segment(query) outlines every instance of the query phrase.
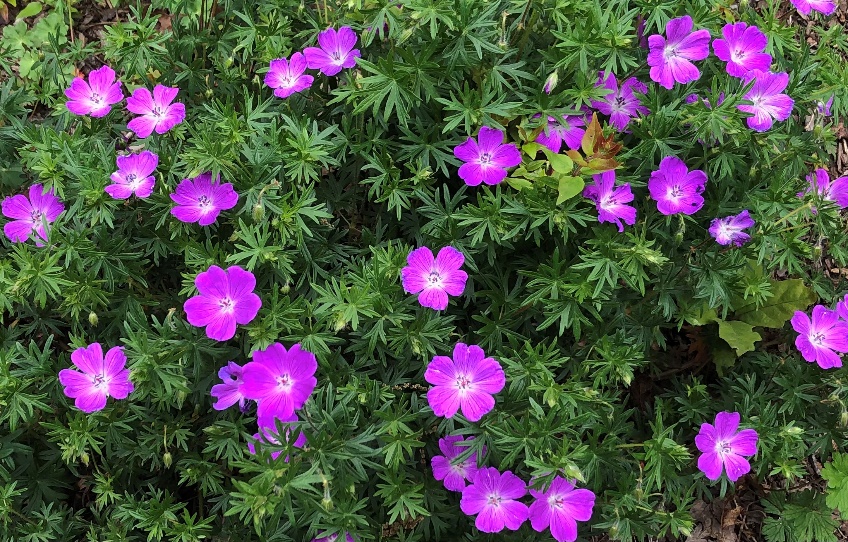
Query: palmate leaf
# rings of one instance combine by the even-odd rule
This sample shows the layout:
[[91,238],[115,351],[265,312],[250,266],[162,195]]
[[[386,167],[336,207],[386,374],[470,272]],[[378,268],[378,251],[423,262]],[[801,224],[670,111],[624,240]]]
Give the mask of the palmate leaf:
[[826,505],[839,511],[843,520],[848,519],[848,454],[838,453],[834,453],[832,460],[822,470],[821,475],[827,482]]
[[734,314],[737,319],[750,325],[760,327],[781,328],[792,316],[795,312],[805,310],[818,299],[817,295],[808,287],[804,283],[803,279],[790,279],[781,281],[771,281],[771,291],[773,295],[758,307],[756,303],[750,302],[739,306]]

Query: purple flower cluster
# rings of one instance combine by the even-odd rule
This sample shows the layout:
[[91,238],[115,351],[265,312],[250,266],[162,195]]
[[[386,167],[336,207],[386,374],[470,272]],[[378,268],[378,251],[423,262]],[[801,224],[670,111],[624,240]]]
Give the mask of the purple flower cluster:
[[285,58],[275,59],[270,62],[270,68],[264,79],[264,83],[274,90],[275,97],[285,98],[309,88],[314,83],[314,77],[305,73],[306,69],[315,69],[328,76],[336,76],[342,69],[355,67],[357,58],[361,56],[359,50],[354,48],[358,39],[357,35],[350,27],[344,26],[337,31],[333,28],[329,28],[319,33],[318,38],[319,47],[308,47],[302,52],[294,52],[290,59]]

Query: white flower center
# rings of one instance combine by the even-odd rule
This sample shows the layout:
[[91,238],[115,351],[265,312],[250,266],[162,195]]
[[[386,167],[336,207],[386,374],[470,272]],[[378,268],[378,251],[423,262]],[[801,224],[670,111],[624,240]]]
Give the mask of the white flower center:
[[233,312],[235,307],[235,301],[228,297],[226,297],[219,300],[219,306],[222,312],[229,314]]

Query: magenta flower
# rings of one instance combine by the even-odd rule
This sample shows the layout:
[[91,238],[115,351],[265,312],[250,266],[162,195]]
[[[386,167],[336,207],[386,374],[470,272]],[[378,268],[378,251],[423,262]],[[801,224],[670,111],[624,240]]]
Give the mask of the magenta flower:
[[[326,537],[318,538],[314,538],[312,542],[336,542],[338,538],[338,534],[333,534]],[[356,539],[352,535],[345,533],[345,542],[356,542]]]
[[69,111],[76,115],[89,115],[93,117],[103,117],[111,111],[111,106],[123,100],[124,96],[121,89],[121,81],[116,82],[116,73],[108,66],[104,66],[89,73],[88,82],[79,77],[74,78],[69,88],[64,91],[68,99],[66,106]]
[[791,2],[802,15],[809,16],[812,11],[817,11],[825,15],[831,15],[836,9],[836,4],[835,0],[791,0]]
[[431,250],[427,247],[421,247],[412,251],[407,258],[408,265],[401,270],[401,280],[405,292],[413,294],[419,293],[418,300],[421,305],[436,310],[443,310],[447,308],[449,295],[458,296],[463,293],[468,276],[466,272],[460,269],[464,263],[464,254],[449,245],[441,249],[435,259]]
[[755,226],[755,222],[750,216],[748,210],[743,210],[740,214],[721,218],[715,218],[711,223],[709,230],[710,235],[715,239],[718,244],[726,246],[732,243],[736,246],[739,247],[750,240],[750,235],[742,230]]
[[184,305],[189,323],[198,327],[206,327],[206,336],[213,340],[224,341],[231,339],[235,334],[237,324],[246,324],[254,319],[261,305],[261,299],[253,292],[256,283],[254,275],[238,266],[232,266],[225,270],[213,264],[207,271],[198,274],[194,282],[200,294],[187,300]]
[[599,78],[595,86],[605,88],[609,91],[605,97],[599,101],[592,100],[591,106],[603,114],[610,117],[610,122],[616,129],[623,131],[632,118],[636,118],[640,113],[646,116],[649,112],[647,107],[643,106],[633,91],[644,94],[648,91],[646,86],[633,77],[628,79],[619,87],[615,75],[610,72],[599,72]]
[[221,211],[233,208],[238,203],[238,195],[234,190],[232,184],[228,183],[220,184],[220,174],[213,182],[210,171],[189,179],[183,179],[176,188],[175,193],[169,196],[177,205],[170,210],[171,214],[181,221],[187,223],[197,222],[201,226],[211,225],[217,218]]
[[774,119],[782,121],[787,119],[791,114],[794,100],[782,92],[788,85],[789,77],[787,73],[775,73],[752,70],[744,75],[743,80],[747,83],[755,79],[753,87],[745,94],[744,99],[754,103],[750,105],[738,105],[737,109],[754,115],[746,120],[749,128],[759,132],[766,131],[772,127]]
[[811,362],[815,361],[821,368],[826,369],[842,366],[842,361],[838,353],[848,353],[848,322],[839,320],[839,315],[836,311],[832,311],[821,305],[816,305],[812,312],[812,319],[803,312],[797,310],[791,319],[792,328],[799,334],[795,341],[796,346],[806,361]]
[[847,293],[843,299],[837,303],[836,309],[839,316],[842,320],[848,321],[848,295]]
[[[281,442],[277,433],[276,422],[274,418],[268,421],[273,423],[263,424],[260,420],[259,427],[259,431],[252,436],[259,444],[280,446]],[[293,414],[289,417],[279,418],[286,428],[283,440],[288,444],[291,429],[284,425],[299,421],[297,416]],[[301,432],[291,445],[297,448],[303,448],[307,441],[305,434]],[[248,450],[251,455],[256,455],[256,450],[253,442],[248,442]],[[272,459],[277,459],[282,452],[279,450],[271,453]],[[289,462],[289,456],[285,456],[284,462]]]
[[669,20],[666,26],[667,39],[657,33],[648,37],[650,51],[646,60],[650,68],[650,78],[666,89],[671,89],[675,81],[684,84],[697,80],[701,74],[691,61],[705,59],[709,54],[710,35],[708,30],[703,29],[692,32],[693,23],[691,17],[687,15],[682,17]]
[[127,199],[134,194],[140,198],[146,198],[150,196],[153,190],[155,180],[152,174],[158,165],[158,154],[145,150],[138,154],[122,155],[118,156],[116,160],[118,170],[109,176],[114,183],[104,188],[106,192],[115,199]]
[[701,195],[705,188],[707,177],[704,171],[700,170],[689,171],[684,162],[675,156],[668,156],[661,161],[658,170],[652,172],[648,184],[650,195],[656,202],[659,212],[665,215],[671,215],[679,213],[689,215],[693,214],[702,208],[704,204],[704,199]]
[[43,222],[52,223],[64,210],[64,204],[55,196],[52,188],[44,193],[42,184],[35,184],[29,188],[29,198],[20,194],[4,198],[2,202],[2,213],[5,217],[14,219],[4,225],[4,234],[13,242],[26,242],[32,234],[37,246],[42,247],[47,239],[47,232]]
[[[465,480],[473,481],[478,471],[478,457],[476,452],[472,453],[465,461],[457,463],[454,459],[466,451],[467,447],[456,446],[460,442],[472,442],[473,437],[464,440],[462,436],[447,436],[439,440],[439,448],[444,455],[437,455],[432,457],[431,463],[433,474],[436,480],[443,480],[447,490],[461,492],[466,486]],[[485,446],[481,452],[485,455]]]
[[472,483],[462,493],[460,508],[466,515],[477,515],[475,522],[477,529],[483,532],[492,533],[499,532],[505,528],[516,531],[528,518],[529,511],[527,506],[517,500],[526,495],[527,491],[525,483],[509,470],[502,474],[494,467],[480,468]]
[[514,143],[503,144],[505,133],[499,130],[483,126],[478,133],[476,142],[471,136],[463,143],[454,148],[454,155],[465,163],[459,169],[459,176],[470,186],[477,186],[483,183],[490,185],[496,185],[503,181],[507,174],[506,169],[521,164],[521,154],[517,147]]
[[586,186],[583,192],[583,196],[595,202],[598,213],[598,221],[602,223],[607,222],[615,224],[618,228],[619,232],[623,232],[624,228],[622,221],[630,226],[636,223],[636,208],[626,203],[633,201],[634,197],[629,183],[625,183],[621,186],[615,188],[615,171],[611,170],[600,174],[593,175],[593,183]]
[[543,86],[543,90],[546,94],[550,94],[556,86],[558,82],[558,73],[555,71],[549,75],[545,82]]
[[826,102],[817,101],[816,109],[819,114],[825,117],[829,117],[832,115],[831,108],[833,104],[834,96],[832,94]]
[[317,380],[314,375],[317,369],[317,361],[314,354],[301,348],[300,343],[294,344],[288,351],[281,343],[272,343],[267,349],[254,352],[252,361],[244,365],[242,377],[244,381],[241,388],[244,396],[258,402],[257,414],[260,419],[278,418],[282,420],[290,419],[295,410],[302,407],[316,386]]
[[[568,149],[579,149],[585,132],[581,127],[586,125],[584,118],[577,116],[570,116],[562,115],[559,121],[555,117],[548,116],[548,122],[545,130],[544,130],[537,135],[534,141],[546,147],[554,153],[559,153],[564,141]],[[542,114],[537,114],[532,118],[538,118]]]
[[320,48],[308,47],[304,51],[306,61],[308,69],[317,69],[329,77],[337,74],[344,68],[353,68],[356,64],[356,58],[360,57],[360,51],[354,48],[358,38],[355,32],[349,26],[343,26],[337,31],[333,28],[329,28],[319,33],[318,38]]
[[529,519],[534,530],[542,532],[549,527],[555,540],[562,542],[574,542],[577,537],[577,521],[587,521],[591,518],[595,501],[595,494],[587,489],[575,489],[574,484],[556,475],[547,492],[542,492],[530,489],[531,495],[536,499],[529,509]]
[[127,127],[134,132],[138,138],[146,138],[154,131],[158,134],[163,134],[184,120],[186,115],[184,103],[172,103],[180,88],[156,85],[152,94],[147,88],[137,88],[127,100],[127,109],[131,112],[140,116],[130,121]]
[[219,369],[218,374],[223,383],[214,385],[211,390],[211,395],[217,399],[212,408],[220,411],[224,410],[237,403],[240,409],[244,410],[246,399],[241,390],[243,382],[242,376],[243,370],[241,366],[230,360],[227,365]]
[[501,391],[506,383],[503,369],[497,361],[490,357],[486,357],[484,351],[479,346],[456,343],[452,359],[446,356],[435,356],[427,367],[424,377],[426,381],[434,386],[427,393],[427,400],[435,415],[451,418],[460,410],[469,421],[476,422],[494,408],[495,402],[493,395]]
[[848,207],[848,176],[839,177],[831,183],[828,171],[823,168],[817,168],[814,172],[806,177],[809,185],[804,191],[797,193],[798,197],[804,197],[804,195],[815,191],[823,200],[836,202],[839,207],[844,208]]
[[749,26],[744,21],[733,24],[728,24],[723,27],[722,32],[724,39],[717,39],[713,41],[713,48],[717,57],[723,61],[727,62],[726,70],[729,75],[736,77],[742,77],[750,70],[768,71],[772,61],[772,56],[763,52],[767,45],[767,36],[756,26]]
[[[713,108],[709,100],[705,98],[701,100],[697,93],[693,93],[688,95],[685,100],[685,103],[692,104],[700,100],[708,110]],[[720,92],[718,98],[716,106],[720,106],[724,102],[725,96],[724,92]]]
[[307,66],[305,57],[302,53],[297,52],[292,55],[291,60],[284,58],[272,60],[270,63],[270,69],[266,74],[264,80],[265,84],[274,89],[275,96],[282,98],[286,98],[295,93],[300,92],[310,87],[314,80],[313,76],[303,74]]
[[67,397],[75,399],[75,406],[84,412],[89,413],[103,409],[109,396],[118,399],[124,399],[135,389],[129,378],[130,371],[125,366],[127,359],[123,352],[122,347],[114,347],[109,350],[104,357],[101,345],[97,343],[93,343],[84,348],[78,348],[72,352],[71,357],[72,362],[81,372],[70,369],[62,369],[58,374],[60,383],[65,387],[64,393]]
[[743,475],[750,471],[750,463],[742,456],[751,456],[757,453],[756,447],[758,438],[756,431],[752,429],[747,429],[737,432],[740,421],[740,413],[720,412],[716,415],[714,426],[708,423],[702,423],[699,434],[695,438],[696,447],[703,453],[698,460],[698,467],[709,479],[714,481],[719,479],[724,469],[730,481],[734,482]]

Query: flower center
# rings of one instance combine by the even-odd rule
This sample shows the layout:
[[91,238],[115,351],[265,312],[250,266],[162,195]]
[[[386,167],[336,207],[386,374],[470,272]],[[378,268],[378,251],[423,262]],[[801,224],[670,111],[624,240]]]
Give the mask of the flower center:
[[431,287],[439,287],[442,279],[439,273],[435,271],[431,271],[427,277],[427,281]]
[[219,306],[221,311],[227,313],[232,313],[234,309],[235,305],[235,301],[228,297],[219,300]]
[[331,56],[335,62],[340,62],[342,59],[342,55],[340,52],[336,51],[334,51]]
[[487,500],[487,504],[491,506],[499,507],[501,503],[502,499],[499,495],[495,494],[492,494],[488,496]]
[[736,49],[731,55],[733,61],[737,63],[743,61],[746,56],[746,51],[744,51],[740,49]]
[[669,190],[667,196],[670,199],[677,199],[683,196],[683,192],[682,188],[678,185],[673,185]]
[[716,450],[719,454],[723,456],[731,453],[731,447],[729,442],[725,441],[718,441],[716,444]]
[[210,198],[209,197],[205,195],[201,195],[198,199],[198,205],[202,210],[206,210],[207,208],[211,206],[212,202]]
[[34,209],[31,213],[31,222],[32,220],[34,226],[36,226],[41,225],[43,215],[45,214],[39,210]]
[[608,195],[601,199],[599,205],[601,208],[606,210],[619,204],[617,202],[613,195]]
[[825,339],[825,334],[820,332],[818,333],[811,333],[809,337],[810,342],[818,346],[822,346]]
[[487,153],[482,153],[479,158],[479,163],[482,165],[486,165],[492,162],[492,157],[491,153],[485,152]]
[[106,385],[106,379],[105,375],[101,374],[98,374],[93,376],[93,386],[96,388],[100,388]]
[[678,52],[676,48],[671,46],[666,46],[663,51],[663,53],[664,59],[669,60],[677,56],[678,56]]
[[472,379],[468,375],[462,374],[456,375],[456,383],[458,390],[463,391],[469,390],[472,384]]
[[292,387],[293,383],[292,379],[288,373],[280,375],[279,374],[276,378],[277,385],[284,390],[287,391]]
[[563,508],[565,500],[561,495],[553,495],[548,498],[548,503],[550,507],[555,508]]
[[103,101],[103,97],[97,93],[92,93],[89,99],[93,103],[98,105]]
[[162,108],[158,106],[155,106],[152,110],[151,114],[156,117],[158,118],[164,115],[164,112]]

